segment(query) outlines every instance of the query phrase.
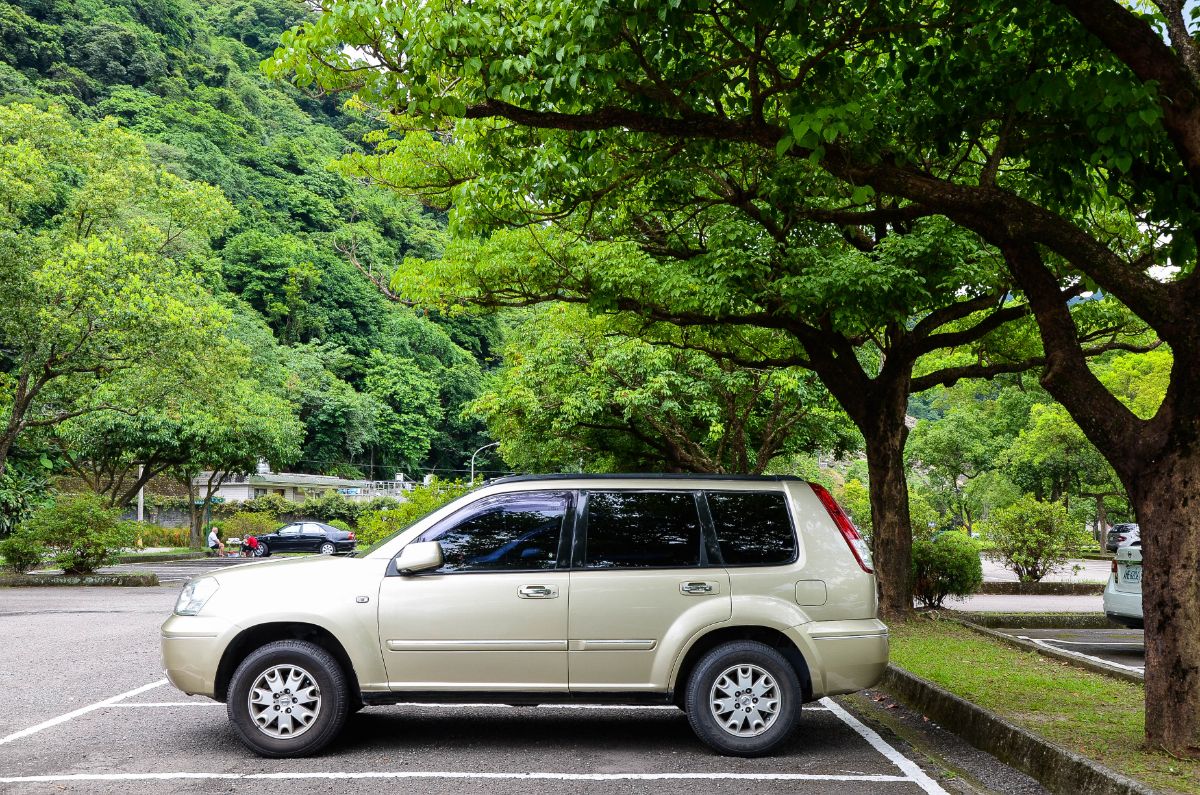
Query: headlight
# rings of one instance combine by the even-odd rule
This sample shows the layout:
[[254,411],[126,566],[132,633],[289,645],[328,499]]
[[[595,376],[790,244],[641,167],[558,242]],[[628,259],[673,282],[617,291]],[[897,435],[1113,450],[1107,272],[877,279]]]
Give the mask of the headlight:
[[204,577],[187,582],[180,594],[174,611],[177,615],[188,616],[196,616],[219,587],[216,579],[209,577]]

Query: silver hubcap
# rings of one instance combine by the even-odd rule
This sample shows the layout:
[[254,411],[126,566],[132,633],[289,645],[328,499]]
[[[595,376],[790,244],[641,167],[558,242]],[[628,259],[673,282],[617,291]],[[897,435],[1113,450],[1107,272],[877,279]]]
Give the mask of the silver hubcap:
[[713,716],[726,732],[737,737],[754,737],[768,730],[778,718],[781,701],[779,689],[773,677],[765,670],[755,665],[742,664],[730,667],[718,676],[710,692],[710,708]]
[[333,555],[335,551],[335,545],[327,543],[321,546],[320,550],[321,554],[328,555]]
[[247,702],[250,715],[261,732],[275,739],[287,739],[299,736],[311,727],[320,713],[322,701],[319,688],[310,673],[297,666],[291,665],[279,665],[268,669],[261,674],[250,689]]

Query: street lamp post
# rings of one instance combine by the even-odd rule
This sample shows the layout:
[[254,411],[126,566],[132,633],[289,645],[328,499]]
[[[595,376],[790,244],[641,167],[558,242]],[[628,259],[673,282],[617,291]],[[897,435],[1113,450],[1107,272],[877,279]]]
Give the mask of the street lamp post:
[[500,444],[500,442],[498,441],[483,446],[477,449],[473,454],[470,461],[470,485],[474,486],[475,474],[475,464],[476,456],[482,451]]

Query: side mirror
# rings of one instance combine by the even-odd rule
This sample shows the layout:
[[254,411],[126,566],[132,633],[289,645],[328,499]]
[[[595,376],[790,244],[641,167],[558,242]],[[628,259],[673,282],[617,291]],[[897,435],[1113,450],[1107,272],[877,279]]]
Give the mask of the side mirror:
[[411,543],[402,549],[395,561],[396,571],[402,575],[409,575],[438,568],[443,564],[443,554],[439,543],[435,541],[429,542]]

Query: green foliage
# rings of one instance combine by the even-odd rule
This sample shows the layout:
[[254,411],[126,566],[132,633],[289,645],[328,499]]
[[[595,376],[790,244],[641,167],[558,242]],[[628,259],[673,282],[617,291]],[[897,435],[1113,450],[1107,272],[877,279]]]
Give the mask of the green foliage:
[[432,478],[429,484],[416,487],[405,494],[405,501],[396,508],[366,511],[359,516],[356,536],[361,546],[373,545],[397,533],[431,512],[468,492],[471,486],[461,481],[448,481]]
[[931,540],[915,538],[912,549],[912,572],[915,598],[926,608],[940,608],[948,596],[967,597],[977,592],[983,583],[982,568],[978,545],[963,533],[951,531],[939,534]]
[[310,497],[298,506],[292,505],[291,513],[303,517],[331,523],[335,520],[346,522],[354,522],[360,510],[359,504],[349,500],[344,496],[335,492],[329,492],[319,497]]
[[102,566],[115,563],[121,550],[133,546],[137,535],[137,524],[120,520],[120,509],[109,508],[99,496],[91,494],[61,496],[53,505],[38,509],[18,530],[19,534],[41,545],[50,552],[56,565],[68,574],[87,574]]
[[517,322],[505,351],[504,365],[469,409],[484,416],[506,462],[519,469],[533,471],[673,471],[755,473],[763,471],[774,458],[817,449],[842,450],[854,445],[853,428],[812,374],[798,368],[756,369],[738,366],[671,342],[671,337],[643,337],[644,330],[605,315],[591,316],[581,307],[555,305],[534,309]]
[[220,534],[222,539],[233,538],[245,538],[251,535],[257,536],[269,534],[279,527],[279,522],[275,517],[268,513],[245,511],[240,511],[220,521]]
[[226,503],[218,507],[215,513],[223,518],[239,512],[243,512],[269,516],[273,521],[277,521],[282,516],[292,513],[296,508],[296,504],[276,494],[268,494],[263,496],[244,501],[240,503]]
[[1026,495],[1011,506],[997,511],[984,527],[984,535],[991,547],[989,554],[1017,574],[1021,582],[1036,582],[1095,542],[1071,520],[1065,507],[1059,503],[1043,502],[1030,495]]
[[24,573],[41,565],[47,553],[46,546],[29,532],[16,532],[0,541],[0,554],[6,567],[17,573]]
[[148,523],[136,524],[134,547],[188,547],[190,543],[190,529],[186,527],[164,527]]
[[330,526],[349,532],[353,532],[353,527],[348,523],[339,519],[334,519],[327,522]]

